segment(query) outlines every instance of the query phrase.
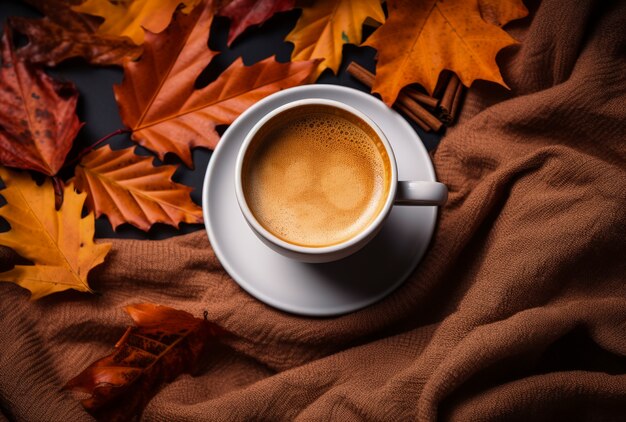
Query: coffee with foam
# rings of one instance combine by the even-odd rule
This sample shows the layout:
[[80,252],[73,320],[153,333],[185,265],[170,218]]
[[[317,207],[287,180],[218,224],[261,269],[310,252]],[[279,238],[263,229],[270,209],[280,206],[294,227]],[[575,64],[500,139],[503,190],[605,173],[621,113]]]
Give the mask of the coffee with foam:
[[248,149],[243,163],[242,182],[245,199],[254,217],[264,228],[275,236],[292,244],[309,247],[324,247],[342,243],[356,236],[369,226],[383,209],[390,190],[391,172],[390,159],[383,144],[375,131],[358,117],[335,107],[322,105],[305,105],[284,112],[272,118],[257,132]]

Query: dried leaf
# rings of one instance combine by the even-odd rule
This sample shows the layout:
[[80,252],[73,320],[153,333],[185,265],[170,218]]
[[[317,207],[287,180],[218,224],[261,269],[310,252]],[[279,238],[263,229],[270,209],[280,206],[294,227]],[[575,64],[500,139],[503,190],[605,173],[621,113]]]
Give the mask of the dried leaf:
[[[249,67],[243,65],[241,59],[237,60],[214,82],[199,90],[193,88],[196,78],[214,54],[206,46],[207,29],[212,19],[211,11],[199,7],[187,17],[179,16],[166,31],[158,35],[147,33],[144,56],[139,61],[124,65],[125,76],[122,84],[114,87],[116,98],[123,121],[133,132],[131,137],[141,145],[155,152],[162,160],[166,153],[177,154],[188,167],[192,165],[191,148],[198,147],[213,148],[217,143],[219,137],[215,129],[216,125],[230,123],[243,111],[260,99],[276,91],[307,82],[315,64],[311,62],[279,63],[270,58]],[[203,14],[194,16],[199,11]]]
[[[78,23],[83,21],[69,21],[69,24],[62,25],[56,23],[47,17],[36,19],[17,17],[13,17],[9,19],[10,27],[20,32],[28,37],[29,43],[17,51],[19,57],[32,63],[54,66],[67,59],[75,57],[81,57],[91,64],[98,65],[120,65],[129,60],[137,59],[141,54],[142,49],[127,38],[108,35],[97,35],[91,30],[86,30]],[[72,12],[76,17],[81,15]]]
[[[140,130],[145,122],[149,125],[165,116],[175,114],[182,105],[194,91],[194,82],[216,53],[208,49],[208,33],[213,17],[212,5],[210,1],[204,1],[188,15],[179,14],[165,31],[158,35],[147,32],[144,47],[145,51],[140,61],[128,63],[124,66],[124,79],[122,84],[114,87],[115,94],[122,118],[125,124],[134,130]],[[189,148],[194,145],[193,140],[184,138],[176,139],[162,139],[164,146],[154,148],[166,151],[171,150],[179,155],[186,155],[190,157]],[[165,151],[159,156],[164,157]],[[136,135],[132,137],[137,140]]]
[[75,181],[77,189],[88,193],[87,202],[89,209],[94,211],[97,217],[106,214],[115,230],[122,223],[127,222],[147,232],[153,224],[159,222],[178,227],[180,222],[195,223],[202,223],[202,209],[191,201],[189,194],[192,188],[173,182],[171,178],[177,167],[166,165],[157,167],[153,166],[151,157],[139,156],[133,153],[132,148],[115,151],[108,146],[92,151],[84,157],[76,168]]
[[21,0],[38,9],[42,14],[61,26],[67,26],[72,27],[76,26],[85,31],[92,32],[96,30],[100,23],[99,19],[94,17],[83,15],[72,11],[71,7],[81,4],[84,0]]
[[6,187],[0,193],[8,203],[0,208],[0,216],[6,219],[12,228],[8,232],[0,233],[0,245],[8,246],[24,258],[32,261],[35,265],[17,265],[12,270],[0,274],[0,280],[17,284],[31,291],[32,300],[57,292],[72,289],[84,292],[91,292],[87,279],[88,272],[97,265],[103,262],[112,244],[97,244],[93,243],[94,231],[94,216],[90,213],[82,219],[81,214],[86,194],[77,194],[71,184],[64,189],[64,201],[62,207],[57,211],[54,203],[55,197],[52,184],[48,178],[40,187],[26,173],[16,172],[0,167],[0,175]]
[[260,24],[264,22],[276,13],[293,9],[295,6],[295,0],[234,0],[224,6],[218,11],[217,15],[228,17],[231,21],[228,38],[229,47],[235,39],[249,27]]
[[[378,60],[373,92],[379,92],[387,105],[392,105],[403,87],[412,83],[418,83],[432,93],[440,73],[444,69],[452,70],[458,75],[464,85],[469,87],[474,80],[481,79],[493,81],[507,87],[500,74],[495,58],[497,53],[503,48],[517,42],[498,26],[487,22],[481,17],[478,0],[430,0],[417,2],[412,0],[388,0],[389,19],[364,44],[378,49]],[[508,7],[490,7],[490,13],[502,13],[499,19],[489,18],[505,24],[504,20],[520,17],[520,13],[510,13]],[[522,10],[521,0],[505,0],[513,9]]]
[[481,17],[487,22],[499,26],[503,26],[513,20],[522,18],[528,15],[528,10],[521,1],[509,1],[497,0],[478,0],[478,4]]
[[141,53],[141,47],[136,46],[129,38],[109,35],[96,34],[102,19],[73,11],[71,7],[81,4],[84,0],[24,0],[41,11],[45,16],[42,20],[23,18],[11,18],[10,22],[16,20],[15,28],[29,37],[29,44],[22,48],[18,49],[18,55],[31,63],[39,63],[53,66],[70,57],[83,56],[90,64],[107,65],[119,65],[128,60],[136,59]]
[[173,14],[182,2],[184,6],[181,11],[186,14],[190,13],[201,0],[129,0],[112,2],[108,0],[88,0],[83,3],[72,7],[74,11],[101,17],[105,19],[103,23],[98,29],[98,34],[104,34],[129,37],[135,44],[140,45],[144,42],[144,28],[154,33],[158,33],[166,29],[170,22]]
[[336,74],[341,63],[343,43],[359,44],[362,42],[362,24],[369,17],[381,23],[386,20],[379,0],[319,0],[303,7],[303,12],[294,29],[287,35],[286,40],[294,44],[292,55],[292,61],[322,59],[316,74],[329,67]]
[[128,420],[141,413],[145,406],[164,384],[171,382],[182,373],[194,373],[202,357],[216,342],[216,337],[224,333],[221,328],[205,319],[195,318],[189,313],[164,306],[145,303],[127,306],[125,309],[135,322],[135,327],[130,327],[117,344],[113,353],[95,362],[66,384],[65,388],[75,391],[91,394],[91,397],[82,401],[85,408],[100,420],[112,421]]
[[73,141],[81,126],[75,111],[78,94],[73,84],[59,82],[51,78],[42,70],[34,67],[20,58],[16,57],[9,28],[5,27],[1,48],[2,64],[0,71],[0,149],[0,165],[33,170],[52,176],[56,174],[62,166]]

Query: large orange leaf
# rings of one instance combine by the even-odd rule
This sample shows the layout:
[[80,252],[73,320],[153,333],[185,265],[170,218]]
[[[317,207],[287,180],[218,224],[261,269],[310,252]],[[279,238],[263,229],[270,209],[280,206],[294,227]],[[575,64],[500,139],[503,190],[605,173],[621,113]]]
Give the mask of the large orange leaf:
[[0,193],[8,203],[0,208],[0,216],[6,219],[12,228],[8,232],[0,233],[0,244],[11,248],[18,254],[34,263],[34,265],[18,265],[8,272],[0,273],[0,281],[13,282],[31,291],[31,299],[36,299],[49,294],[70,289],[91,293],[87,280],[88,271],[102,262],[110,249],[111,243],[97,244],[93,243],[94,231],[94,216],[90,213],[85,217],[81,217],[82,210],[86,194],[77,194],[71,184],[65,188],[63,205],[56,211],[54,190],[49,178],[39,187],[27,173],[10,171],[0,166],[0,175],[6,187]]
[[49,175],[55,175],[62,166],[73,141],[81,126],[75,111],[78,94],[73,84],[58,82],[47,75],[43,70],[34,67],[18,57],[13,49],[10,29],[5,27],[1,48],[2,62],[0,69],[0,165],[33,170]]
[[202,0],[127,0],[114,2],[107,0],[88,0],[72,8],[76,12],[99,16],[105,19],[97,33],[118,36],[125,36],[131,38],[138,46],[144,42],[144,28],[154,33],[158,33],[164,30],[169,24],[175,11],[182,2],[183,6],[182,13],[188,13]]
[[173,182],[171,178],[177,167],[166,165],[155,167],[152,163],[152,157],[139,156],[133,153],[132,148],[114,151],[107,145],[86,155],[76,167],[75,182],[77,189],[88,192],[87,202],[89,209],[93,210],[98,218],[101,214],[106,214],[114,229],[122,223],[127,222],[145,231],[149,230],[152,224],[159,222],[178,227],[180,222],[195,223],[202,223],[202,209],[192,202],[189,194],[192,188]]
[[82,57],[92,64],[102,65],[121,64],[125,61],[137,58],[141,53],[141,48],[133,43],[129,38],[103,34],[95,34],[100,23],[98,18],[81,14],[71,10],[70,6],[79,4],[81,0],[25,0],[30,4],[37,8],[46,16],[42,19],[36,19],[20,17],[10,17],[9,22],[10,26],[28,37],[29,43],[17,51],[19,56],[28,62],[53,66],[69,58],[76,57]]
[[342,48],[345,43],[360,44],[362,40],[362,24],[369,17],[381,23],[386,20],[379,0],[318,0],[302,6],[302,14],[295,28],[287,35],[286,40],[294,44],[292,55],[292,61],[303,60],[322,59],[317,72],[318,74],[326,68],[330,68],[336,74],[342,59]]
[[[378,49],[378,60],[373,91],[380,93],[384,101],[389,105],[393,104],[403,86],[413,83],[419,83],[431,94],[443,69],[453,70],[465,86],[470,86],[475,79],[490,80],[505,86],[496,62],[496,54],[503,48],[517,42],[497,25],[486,21],[482,18],[478,0],[426,0],[422,1],[404,0],[388,0],[389,19],[364,44]],[[493,5],[493,1],[483,1],[483,10],[490,22],[505,23],[509,20],[524,16],[527,12],[519,0],[501,0],[511,6]]]
[[204,319],[196,318],[187,312],[149,303],[125,306],[126,311],[135,322],[135,327],[130,327],[115,346],[113,353],[96,361],[67,383],[65,388],[75,391],[91,394],[89,398],[82,400],[83,406],[99,420],[114,421],[135,420],[145,406],[164,384],[171,382],[182,373],[194,373],[205,355],[217,342],[216,337],[226,332],[218,326]]
[[[194,71],[182,75],[172,72],[155,75],[155,62],[160,60],[163,49],[153,47],[146,41],[146,52],[140,62],[125,65],[125,78],[121,86],[115,86],[115,93],[124,123],[133,130],[132,138],[145,147],[155,152],[162,160],[166,153],[173,153],[179,156],[186,165],[192,166],[191,148],[196,147],[214,148],[220,138],[215,129],[216,125],[229,124],[247,108],[265,96],[286,88],[309,82],[311,73],[316,66],[315,62],[278,63],[271,57],[251,66],[245,66],[239,58],[212,83],[200,90],[193,90]],[[187,69],[196,66],[196,62],[179,59],[173,66]]]
[[[114,87],[115,94],[123,121],[130,128],[136,130],[152,121],[150,117],[158,111],[163,115],[170,115],[176,113],[182,102],[193,93],[195,80],[216,53],[208,48],[208,36],[213,16],[213,5],[211,0],[202,1],[189,15],[179,14],[167,29],[159,35],[147,31],[143,57],[139,61],[126,63],[124,67],[124,79],[122,84]],[[182,144],[187,140],[172,140]],[[189,146],[184,145],[183,150],[188,150]],[[132,138],[137,140],[137,136],[133,133]]]

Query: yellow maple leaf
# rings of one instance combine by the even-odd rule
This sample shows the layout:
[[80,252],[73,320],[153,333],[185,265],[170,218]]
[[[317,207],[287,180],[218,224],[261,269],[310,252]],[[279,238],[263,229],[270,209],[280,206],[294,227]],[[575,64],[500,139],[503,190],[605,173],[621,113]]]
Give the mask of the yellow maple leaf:
[[294,43],[294,49],[292,55],[292,61],[302,61],[314,59],[323,59],[318,68],[318,74],[326,68],[331,68],[333,72],[337,73],[342,57],[342,48],[345,43],[360,44],[362,40],[362,24],[369,17],[381,23],[386,20],[379,0],[318,0],[311,5],[302,8],[302,14],[295,27],[287,36],[285,40]]
[[[503,48],[517,42],[499,26],[511,20],[525,16],[527,11],[520,0],[501,0],[505,5],[483,0],[426,0],[422,1],[406,0],[388,0],[389,19],[363,44],[378,49],[376,77],[372,90],[379,93],[388,105],[393,104],[402,88],[412,83],[419,83],[431,94],[441,71],[447,69],[454,71],[465,86],[470,86],[474,80],[481,79],[493,81],[506,87],[496,63],[496,54]],[[486,16],[481,18],[481,12]]]
[[105,20],[96,32],[103,34],[129,37],[137,45],[143,44],[144,38],[144,28],[154,33],[162,32],[169,24],[175,11],[182,2],[184,6],[182,11],[187,14],[202,0],[126,0],[113,3],[108,0],[88,0],[83,3],[71,8],[76,12],[103,17]]
[[59,211],[55,210],[53,186],[48,178],[40,187],[25,173],[14,172],[0,166],[0,175],[6,187],[0,193],[8,203],[0,208],[0,216],[6,219],[12,228],[7,232],[0,233],[0,244],[11,248],[22,257],[32,261],[35,265],[17,265],[11,270],[0,274],[0,281],[13,282],[31,291],[31,299],[34,300],[53,293],[70,289],[86,292],[92,292],[86,280],[88,272],[94,267],[102,262],[110,249],[111,243],[97,244],[93,243],[94,229],[94,215],[90,213],[82,219],[81,214],[86,195],[75,193],[72,183],[64,189],[64,202]]

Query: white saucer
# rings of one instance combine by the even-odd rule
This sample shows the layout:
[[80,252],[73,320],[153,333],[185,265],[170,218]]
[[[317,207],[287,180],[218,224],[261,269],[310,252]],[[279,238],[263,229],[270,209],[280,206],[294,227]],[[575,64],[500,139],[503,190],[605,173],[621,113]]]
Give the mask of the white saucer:
[[246,134],[256,122],[272,109],[289,102],[306,98],[322,98],[340,101],[359,109],[371,118],[387,136],[396,156],[399,180],[416,180],[435,181],[435,174],[428,154],[419,137],[402,117],[375,97],[353,89],[340,86],[316,84],[287,89],[265,98],[243,113],[225,132],[211,158],[205,177],[203,189],[203,207],[205,224],[211,244],[218,258],[231,277],[246,291],[263,302],[284,311],[307,316],[329,316],[343,314],[360,309],[382,299],[402,284],[419,263],[429,243],[435,226],[437,207],[416,206],[394,206],[380,233],[364,249],[342,260],[325,264],[305,264],[283,257],[263,244],[250,229],[240,211],[235,194],[235,161],[240,146]]

